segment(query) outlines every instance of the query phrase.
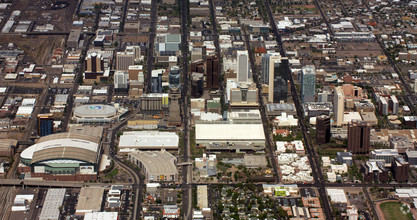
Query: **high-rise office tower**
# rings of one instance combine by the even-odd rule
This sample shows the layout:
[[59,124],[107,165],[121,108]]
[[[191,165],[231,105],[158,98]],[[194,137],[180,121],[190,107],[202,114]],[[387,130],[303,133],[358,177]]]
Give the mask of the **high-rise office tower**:
[[126,71],[116,71],[114,75],[114,90],[117,92],[127,92],[128,90],[128,80],[129,76]]
[[330,141],[331,133],[331,126],[330,117],[325,115],[321,115],[316,117],[316,143],[320,145],[328,143]]
[[344,98],[344,93],[342,87],[338,86],[340,87],[335,87],[333,100],[334,112],[334,117],[337,126],[341,126],[343,122],[344,118],[344,103],[345,105]]
[[368,122],[356,120],[351,120],[353,121],[348,124],[348,139],[347,143],[348,145],[348,151],[349,151],[354,154],[365,154],[369,153],[370,143],[370,128],[367,123]]
[[96,79],[97,75],[102,75],[104,72],[104,65],[103,58],[100,54],[94,53],[92,53],[87,55],[85,65],[85,78],[88,79]]
[[208,90],[214,90],[219,89],[219,74],[220,76],[219,69],[219,60],[217,56],[215,55],[213,56],[208,56],[206,59],[206,86]]
[[152,80],[151,78],[152,89],[151,93],[162,93],[162,71],[157,70],[153,70],[151,74]]
[[249,76],[249,60],[248,51],[237,51],[237,81],[240,82],[248,82]]
[[279,53],[274,53],[276,52],[272,53],[262,54],[261,67],[261,83],[265,84],[269,84],[270,78],[271,78],[270,74],[274,72],[275,68],[274,62],[280,61],[281,59],[281,57]]
[[[288,59],[285,57],[278,60],[276,60],[272,59],[274,66],[274,70],[270,72],[269,91],[268,101],[275,103],[278,103],[282,101],[286,101],[287,100],[288,92],[288,83],[290,74],[289,71],[289,66]],[[273,78],[271,75],[273,72]]]
[[53,115],[52,113],[50,114],[39,114],[38,117],[38,135],[42,137],[43,136],[49,135],[53,133]]
[[181,79],[180,81],[181,74],[180,73],[180,68],[177,66],[173,66],[170,68],[169,77],[169,87],[172,88],[180,88],[181,84],[180,83]]
[[301,97],[302,103],[313,102],[315,101],[315,90],[316,76],[315,69],[314,65],[308,65],[303,67],[302,66],[301,79]]
[[116,57],[116,70],[125,71],[126,71],[130,68],[128,67],[134,65],[134,53],[132,52],[117,52]]

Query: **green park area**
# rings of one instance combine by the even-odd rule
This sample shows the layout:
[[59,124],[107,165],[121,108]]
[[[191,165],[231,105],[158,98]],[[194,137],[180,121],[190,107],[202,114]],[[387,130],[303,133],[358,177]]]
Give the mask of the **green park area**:
[[411,212],[407,206],[399,202],[385,202],[380,205],[380,208],[382,211],[386,220],[392,219],[401,220],[413,220],[413,217]]

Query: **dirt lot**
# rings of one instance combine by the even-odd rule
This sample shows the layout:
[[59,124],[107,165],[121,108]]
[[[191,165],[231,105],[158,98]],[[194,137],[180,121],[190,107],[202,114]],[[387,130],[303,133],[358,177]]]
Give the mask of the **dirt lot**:
[[28,57],[27,62],[34,62],[40,65],[48,65],[51,63],[51,59],[53,50],[59,47],[63,47],[66,39],[62,36],[40,36],[27,38],[23,38],[9,35],[5,35],[0,37],[0,44],[10,43],[14,43],[16,45],[21,49],[25,51],[26,56]]

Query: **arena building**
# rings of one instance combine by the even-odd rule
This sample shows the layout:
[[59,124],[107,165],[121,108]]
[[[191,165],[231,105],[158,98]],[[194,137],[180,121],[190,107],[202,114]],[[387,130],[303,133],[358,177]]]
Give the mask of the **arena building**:
[[129,110],[122,108],[118,108],[114,106],[101,104],[85,104],[87,105],[82,105],[75,107],[73,115],[73,121],[80,124],[89,123],[99,123],[97,124],[112,123],[118,121],[120,117]]
[[21,160],[19,166],[19,173],[26,174],[25,177],[38,178],[42,178],[46,180],[51,180],[84,181],[96,180],[99,168],[101,156],[100,153],[100,146],[102,130],[102,126],[95,130],[101,130],[100,135],[95,136],[88,132],[84,134],[76,132],[74,133],[68,132],[49,135],[40,138],[37,143],[24,150],[20,155]]

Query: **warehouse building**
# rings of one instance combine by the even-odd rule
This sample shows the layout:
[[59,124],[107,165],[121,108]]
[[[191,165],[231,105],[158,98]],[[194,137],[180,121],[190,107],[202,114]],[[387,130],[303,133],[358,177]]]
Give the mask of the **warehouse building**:
[[102,187],[85,187],[81,188],[76,209],[75,215],[78,215],[83,216],[87,213],[100,212],[103,199],[104,192],[104,188]]
[[118,121],[121,116],[125,114],[128,110],[126,109],[119,109],[115,107],[110,105],[98,104],[88,104],[86,105],[82,105],[75,107],[73,115],[73,119],[75,122],[80,124],[85,123],[100,123],[98,124],[112,123]]
[[40,138],[37,143],[24,150],[20,155],[21,159],[21,163],[19,166],[19,172],[23,174],[26,173],[31,173],[31,177],[39,177],[48,180],[81,181],[87,181],[96,180],[100,162],[100,144],[101,136],[92,136],[91,133],[86,132],[86,134],[66,132],[64,133],[59,133],[46,136]]
[[135,150],[150,150],[171,149],[178,149],[179,137],[176,133],[172,132],[147,131],[146,131],[126,131],[120,136],[119,147],[120,152],[127,152]]
[[0,139],[0,156],[4,156],[9,157],[14,155],[15,151],[18,147],[18,140],[12,139]]
[[130,152],[128,157],[130,162],[131,162],[138,166],[144,172],[145,176],[145,182],[173,181],[178,181],[178,171],[176,167],[177,158],[165,150],[159,151],[136,151]]

